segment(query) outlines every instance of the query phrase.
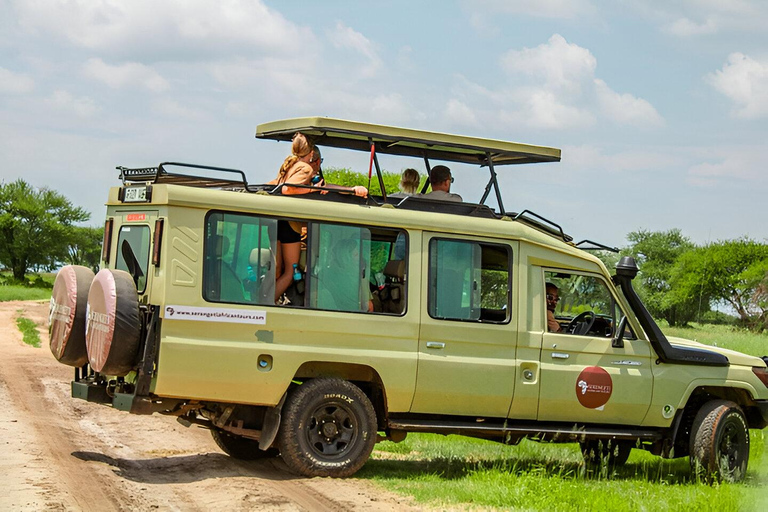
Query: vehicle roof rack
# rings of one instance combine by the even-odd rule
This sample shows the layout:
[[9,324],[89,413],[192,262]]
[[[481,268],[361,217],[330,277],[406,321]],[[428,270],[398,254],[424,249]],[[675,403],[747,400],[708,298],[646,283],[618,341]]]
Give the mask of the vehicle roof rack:
[[529,225],[561,239],[568,244],[573,241],[573,237],[565,233],[560,225],[541,216],[530,210],[527,209],[517,214],[511,213],[509,214],[513,221],[522,221]]
[[[591,240],[585,239],[575,244],[574,246],[586,251],[592,251],[603,250],[615,253],[620,253],[619,249],[616,247],[610,247],[600,243]],[[591,246],[585,247],[581,247],[582,244],[591,244]]]
[[[120,172],[120,178],[124,185],[132,183],[173,184],[206,188],[217,188],[237,190],[247,190],[249,186],[245,174],[242,170],[177,162],[162,162],[157,167],[129,168],[120,166],[116,167]],[[218,173],[227,173],[227,177],[233,174],[237,175],[240,179],[230,179],[226,177],[205,174],[201,175],[189,174],[167,171],[166,166],[182,167]]]

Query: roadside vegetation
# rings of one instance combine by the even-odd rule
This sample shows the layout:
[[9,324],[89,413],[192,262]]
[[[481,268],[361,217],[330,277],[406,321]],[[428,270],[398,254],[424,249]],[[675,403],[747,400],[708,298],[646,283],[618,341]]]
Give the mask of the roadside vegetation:
[[[33,321],[20,315],[19,315],[16,320],[17,327],[23,336],[23,342],[35,348],[40,348],[41,344],[40,334],[37,330],[37,324]],[[22,309],[17,312],[22,313]]]
[[[768,491],[768,455],[766,451],[766,431],[752,431],[749,467],[745,481],[738,484],[706,484],[692,478],[687,457],[666,460],[641,450],[633,450],[626,465],[610,472],[607,468],[587,470],[577,444],[545,444],[524,440],[517,446],[507,446],[493,442],[455,436],[442,436],[431,434],[411,434],[401,443],[378,443],[371,459],[357,475],[391,491],[410,496],[419,504],[431,507],[450,508],[521,510],[660,510],[739,511],[762,510]],[[742,328],[722,325],[700,325],[691,323],[687,328],[671,328],[661,325],[666,335],[687,338],[756,355],[768,354],[768,334],[757,334]]]

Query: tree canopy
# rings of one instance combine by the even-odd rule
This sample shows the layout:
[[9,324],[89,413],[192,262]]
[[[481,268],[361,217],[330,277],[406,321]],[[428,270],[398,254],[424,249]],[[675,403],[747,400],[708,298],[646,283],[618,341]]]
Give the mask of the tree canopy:
[[46,188],[36,189],[21,178],[13,182],[0,185],[0,255],[0,263],[12,270],[14,279],[22,281],[28,269],[33,267],[54,268],[59,262],[66,261],[68,254],[68,248],[76,229],[75,224],[89,220],[90,214],[81,207],[73,206],[71,202],[61,194]]
[[698,308],[697,296],[671,293],[672,289],[670,281],[677,259],[683,254],[693,249],[694,245],[678,228],[663,232],[653,232],[642,230],[632,232],[627,235],[630,245],[624,252],[635,257],[640,269],[639,280],[641,284],[638,291],[650,313],[657,318],[663,318],[672,326],[686,323],[694,319]]

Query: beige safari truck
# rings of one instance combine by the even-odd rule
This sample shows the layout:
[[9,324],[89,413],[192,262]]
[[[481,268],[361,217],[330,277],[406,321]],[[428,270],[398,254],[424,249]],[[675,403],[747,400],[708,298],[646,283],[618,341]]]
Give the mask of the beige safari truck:
[[[444,202],[421,196],[360,198],[329,189],[327,194],[281,195],[283,187],[249,183],[243,171],[177,163],[137,169],[119,168],[121,183],[109,191],[101,268],[97,275],[82,267],[63,267],[56,280],[50,311],[51,350],[58,360],[73,367],[72,396],[132,413],[175,415],[182,424],[209,429],[223,452],[241,459],[281,456],[292,471],[305,476],[349,477],[365,464],[377,440],[402,441],[409,432],[456,434],[515,444],[525,437],[544,442],[579,442],[587,462],[625,463],[631,449],[642,449],[665,458],[689,456],[694,470],[706,477],[737,481],[745,476],[749,452],[749,429],[763,429],[768,421],[768,375],[765,359],[665,336],[632,289],[638,267],[627,257],[610,271],[589,249],[606,248],[588,240],[576,244],[560,226],[528,210],[513,213],[504,208],[496,176],[518,165],[560,161],[559,149],[317,117],[285,120],[257,126],[256,138],[288,142],[299,131],[320,146],[366,152],[379,180],[381,155],[427,170],[435,163],[475,165],[488,180],[475,202]],[[281,224],[302,233],[301,260],[295,269],[279,269],[277,233]],[[286,271],[294,273],[289,291],[275,301],[275,276]],[[554,311],[548,311],[546,294],[558,290]],[[484,204],[493,193],[496,209]],[[280,161],[264,166],[276,170]]]

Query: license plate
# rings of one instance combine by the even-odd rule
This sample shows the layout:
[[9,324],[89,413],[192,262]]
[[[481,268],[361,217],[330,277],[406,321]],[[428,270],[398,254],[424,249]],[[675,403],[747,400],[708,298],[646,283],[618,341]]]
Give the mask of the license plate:
[[138,187],[125,187],[124,192],[123,202],[127,203],[138,202],[147,202],[147,187],[143,186]]

